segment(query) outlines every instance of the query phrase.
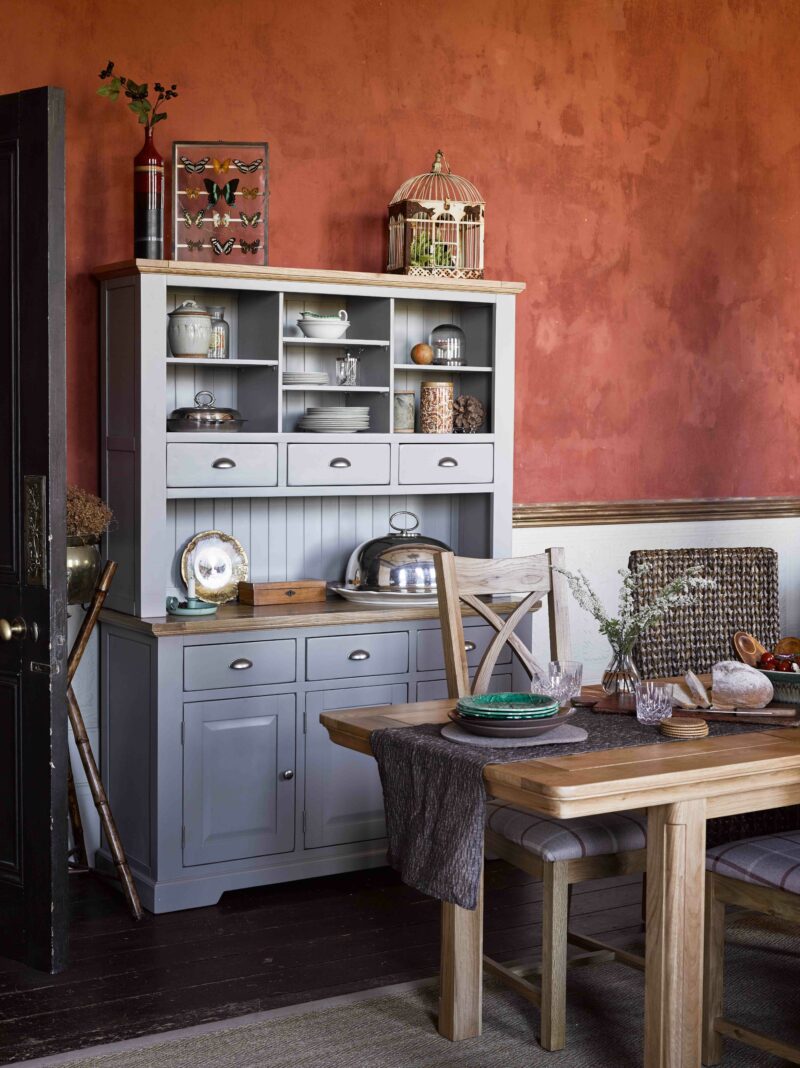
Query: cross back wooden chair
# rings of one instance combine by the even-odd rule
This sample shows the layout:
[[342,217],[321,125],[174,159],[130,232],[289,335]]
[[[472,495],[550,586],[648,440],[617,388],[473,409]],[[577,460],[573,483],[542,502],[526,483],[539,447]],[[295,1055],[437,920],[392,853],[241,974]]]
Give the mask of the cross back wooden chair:
[[[569,963],[601,963],[615,960],[643,970],[644,959],[569,930],[569,902],[572,885],[589,880],[645,871],[646,856],[646,812],[629,812],[562,820],[540,817],[495,800],[487,801],[486,850],[542,881],[542,961],[538,969],[525,962],[500,963],[484,955],[484,967],[541,1009],[540,1043],[546,1050],[557,1051],[565,1046],[566,1000],[566,970]],[[555,568],[564,566],[564,549],[552,548],[543,554],[500,560],[467,559],[446,551],[435,556],[439,610],[449,695],[454,698],[487,692],[498,657],[507,643],[533,681],[539,670],[532,653],[514,631],[528,613],[543,600],[548,606],[551,659],[569,660],[570,648],[567,582]],[[462,618],[462,604],[472,609],[496,631],[470,681]],[[443,906],[443,942],[456,938],[463,923],[481,924],[482,899],[475,916],[446,902]],[[521,602],[504,620],[479,598],[495,594],[523,594]],[[451,1037],[457,1037],[457,1022],[444,1022],[450,1025]],[[583,952],[568,958],[568,944]],[[530,981],[531,974],[541,973],[539,986]],[[443,972],[443,982],[453,979]]]
[[724,1037],[730,1037],[755,1048],[769,1052],[792,1064],[800,1065],[800,1048],[739,1025],[723,1015],[725,912],[727,904],[779,918],[800,927],[800,830],[737,841],[709,849],[707,856],[707,878],[705,904],[704,1016],[702,1061],[704,1065],[715,1065],[720,1062]]

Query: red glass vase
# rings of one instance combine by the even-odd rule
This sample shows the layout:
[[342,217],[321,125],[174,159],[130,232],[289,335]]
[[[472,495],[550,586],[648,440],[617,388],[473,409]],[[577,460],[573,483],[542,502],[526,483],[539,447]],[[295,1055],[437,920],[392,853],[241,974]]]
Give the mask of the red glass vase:
[[164,259],[164,160],[154,145],[152,128],[146,127],[144,146],[134,159],[134,254],[135,258]]

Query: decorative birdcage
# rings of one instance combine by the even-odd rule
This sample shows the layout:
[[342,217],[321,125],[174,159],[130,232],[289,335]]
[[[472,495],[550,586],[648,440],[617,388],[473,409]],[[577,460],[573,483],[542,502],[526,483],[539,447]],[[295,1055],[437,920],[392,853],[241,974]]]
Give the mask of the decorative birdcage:
[[397,190],[389,206],[389,246],[387,271],[422,277],[482,278],[484,273],[484,223],[485,203],[475,186],[466,179],[452,173],[440,149],[436,154],[430,172],[409,179]]

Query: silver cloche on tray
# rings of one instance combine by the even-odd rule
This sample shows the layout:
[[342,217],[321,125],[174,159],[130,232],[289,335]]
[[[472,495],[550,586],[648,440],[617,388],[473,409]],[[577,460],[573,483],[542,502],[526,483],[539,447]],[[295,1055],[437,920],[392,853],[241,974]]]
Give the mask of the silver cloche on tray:
[[[430,597],[436,590],[434,555],[440,551],[450,551],[450,547],[442,541],[415,532],[420,520],[413,512],[399,511],[390,515],[389,524],[392,530],[383,536],[365,541],[353,551],[347,565],[344,585],[345,589]],[[414,524],[404,528],[394,521],[400,516],[409,516]]]

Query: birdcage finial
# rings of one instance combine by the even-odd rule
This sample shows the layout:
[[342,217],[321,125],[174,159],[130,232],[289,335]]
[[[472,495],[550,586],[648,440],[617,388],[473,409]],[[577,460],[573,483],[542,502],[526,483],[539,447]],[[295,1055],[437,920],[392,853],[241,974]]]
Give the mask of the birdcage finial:
[[446,169],[446,173],[452,173],[444,155],[443,150],[440,149],[436,151],[434,160],[431,169],[431,173],[441,173],[444,167]]

